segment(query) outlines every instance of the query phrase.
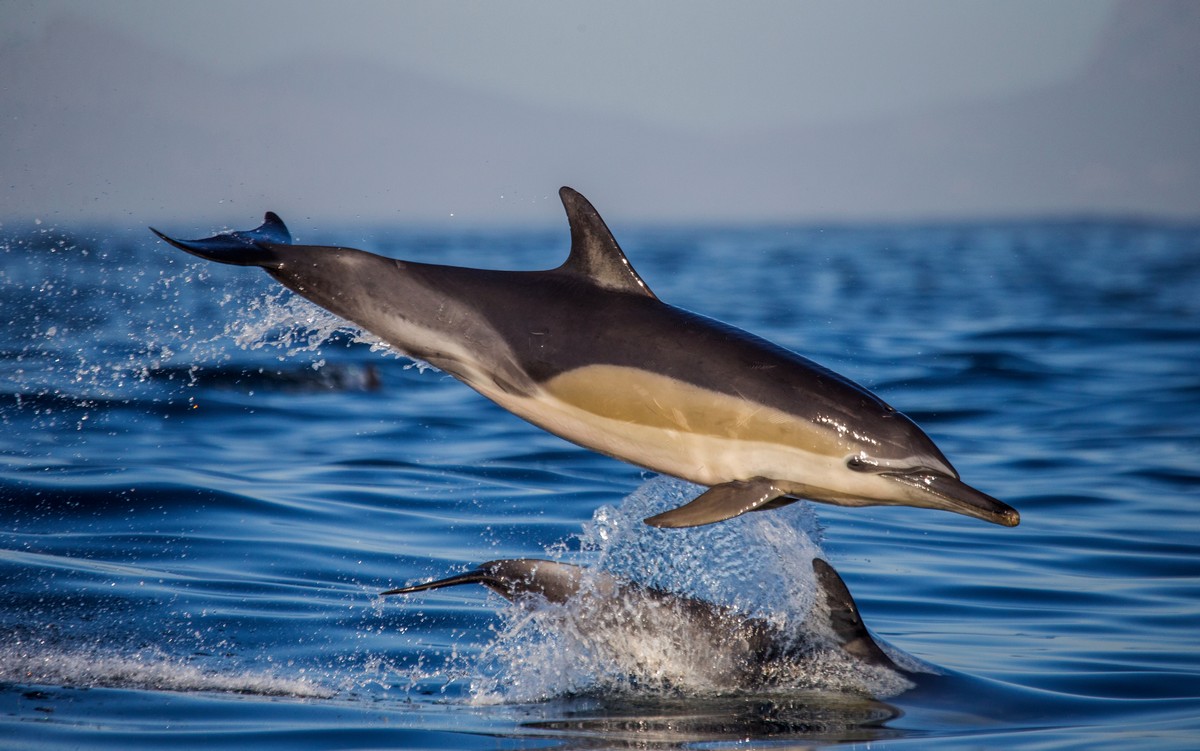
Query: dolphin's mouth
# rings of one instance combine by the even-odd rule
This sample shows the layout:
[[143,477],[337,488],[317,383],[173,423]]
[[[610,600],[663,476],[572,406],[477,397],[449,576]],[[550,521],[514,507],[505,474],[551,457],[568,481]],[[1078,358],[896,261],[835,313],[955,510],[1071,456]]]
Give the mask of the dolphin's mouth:
[[1013,527],[1020,523],[1020,515],[1017,510],[999,500],[979,491],[951,476],[927,470],[886,471],[879,474],[918,491],[921,506],[954,512],[1004,526]]

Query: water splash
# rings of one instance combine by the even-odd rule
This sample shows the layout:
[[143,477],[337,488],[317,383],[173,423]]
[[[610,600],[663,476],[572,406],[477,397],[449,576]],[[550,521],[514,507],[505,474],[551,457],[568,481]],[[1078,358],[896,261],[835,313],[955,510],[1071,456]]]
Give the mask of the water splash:
[[[244,349],[257,350],[269,345],[285,351],[278,358],[292,357],[303,352],[318,352],[322,346],[336,337],[347,336],[354,338],[365,336],[360,330],[325,310],[281,288],[242,306],[236,319],[226,325],[224,333]],[[232,296],[226,296],[222,301],[222,306],[232,301]]]
[[[411,360],[411,366],[423,371],[436,368],[397,349],[387,342],[286,289],[279,289],[246,305],[237,319],[226,325],[224,335],[233,338],[237,345],[246,350],[257,350],[270,346],[283,350],[278,359],[282,360],[304,353],[320,353],[322,347],[333,342],[367,345],[372,352]],[[314,369],[323,367],[324,359],[313,363]],[[221,303],[227,304],[232,298],[228,296]]]
[[581,549],[594,555],[594,565],[602,570],[646,585],[732,607],[745,615],[763,618],[784,629],[797,614],[802,618],[811,608],[815,586],[810,560],[821,554],[821,531],[815,514],[807,503],[797,503],[769,513],[749,514],[717,524],[685,529],[660,529],[644,524],[642,519],[688,502],[704,491],[703,487],[668,477],[655,477],[616,506],[601,506],[579,536]]
[[[180,260],[138,234],[114,233],[91,237],[46,231],[32,238],[0,238],[0,305],[22,313],[13,320],[0,373],[0,398],[37,417],[77,421],[81,430],[99,405],[176,400],[186,396],[210,374],[260,370],[271,348],[278,348],[277,361],[291,360],[287,367],[312,373],[327,368],[321,349],[327,345],[365,344],[373,351],[402,356],[380,340],[287,291],[267,284],[267,279]],[[226,290],[223,299],[213,299],[212,287]],[[231,352],[230,338],[248,354]]]
[[[811,508],[802,503],[709,526],[682,530],[664,530],[646,526],[641,519],[690,500],[702,489],[676,479],[660,477],[649,481],[618,506],[601,507],[579,537],[579,548],[594,569],[662,590],[702,600],[737,616],[719,623],[720,633],[686,618],[679,608],[640,600],[602,603],[577,597],[565,604],[512,604],[503,609],[494,640],[481,650],[477,676],[472,680],[471,697],[475,703],[530,702],[575,695],[714,695],[751,690],[812,690],[855,693],[878,697],[894,696],[913,685],[888,668],[864,664],[843,652],[828,627],[811,561],[821,553],[819,525]],[[743,656],[750,654],[733,624],[744,619],[759,619],[784,638],[776,655],[748,672]],[[567,546],[559,545],[550,554],[562,556]]]

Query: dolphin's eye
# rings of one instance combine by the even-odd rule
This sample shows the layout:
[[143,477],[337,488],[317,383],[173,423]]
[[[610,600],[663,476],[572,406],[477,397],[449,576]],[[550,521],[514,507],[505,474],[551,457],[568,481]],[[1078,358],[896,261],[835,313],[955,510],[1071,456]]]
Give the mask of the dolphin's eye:
[[846,464],[849,469],[855,471],[866,471],[870,469],[872,465],[865,461],[859,455],[854,455],[847,459]]

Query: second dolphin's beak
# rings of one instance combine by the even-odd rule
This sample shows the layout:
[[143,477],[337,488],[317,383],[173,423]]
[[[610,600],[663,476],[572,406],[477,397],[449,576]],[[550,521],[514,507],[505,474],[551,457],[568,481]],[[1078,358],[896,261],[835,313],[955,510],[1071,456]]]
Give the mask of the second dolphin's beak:
[[912,505],[954,512],[1004,526],[1013,527],[1020,523],[1020,515],[1017,510],[993,497],[979,491],[951,476],[934,471],[920,470],[905,472],[880,472],[881,476],[906,486],[906,495]]

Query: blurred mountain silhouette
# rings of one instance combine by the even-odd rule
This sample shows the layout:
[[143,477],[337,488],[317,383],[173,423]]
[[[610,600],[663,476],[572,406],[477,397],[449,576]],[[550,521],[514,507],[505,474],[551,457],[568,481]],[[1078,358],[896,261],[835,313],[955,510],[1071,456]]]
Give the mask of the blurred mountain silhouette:
[[105,220],[143,224],[176,217],[243,224],[267,209],[315,219],[409,220],[552,221],[558,217],[555,189],[569,183],[594,199],[606,214],[626,219],[787,220],[857,220],[1110,214],[1200,218],[1200,4],[1185,0],[1128,0],[1119,5],[1090,65],[1072,80],[1018,95],[836,125],[796,127],[726,136],[679,132],[626,119],[542,107],[356,60],[305,56],[242,76],[220,76],[99,26],[67,17],[49,27],[43,40],[0,49],[2,217],[8,219]]

